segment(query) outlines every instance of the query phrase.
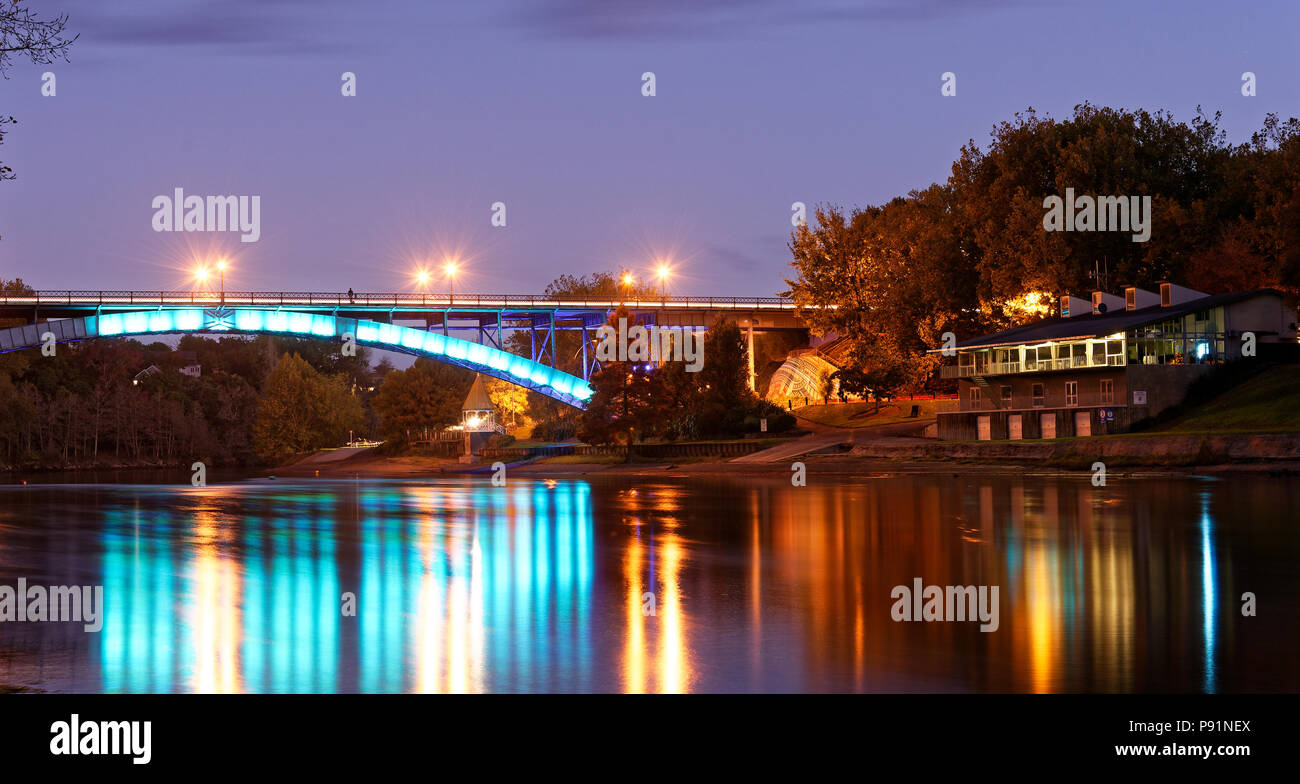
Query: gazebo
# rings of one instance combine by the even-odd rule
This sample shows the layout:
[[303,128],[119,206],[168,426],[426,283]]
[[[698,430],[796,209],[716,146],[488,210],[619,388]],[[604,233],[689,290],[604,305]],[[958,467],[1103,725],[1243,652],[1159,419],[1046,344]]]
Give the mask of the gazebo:
[[462,407],[462,429],[465,434],[465,455],[470,456],[478,453],[487,443],[492,434],[499,432],[500,428],[495,422],[495,408],[487,392],[483,377],[477,374]]
[[474,381],[462,406],[462,425],[464,430],[468,432],[495,432],[497,428],[494,421],[495,413],[495,408],[487,392],[482,375],[476,374]]

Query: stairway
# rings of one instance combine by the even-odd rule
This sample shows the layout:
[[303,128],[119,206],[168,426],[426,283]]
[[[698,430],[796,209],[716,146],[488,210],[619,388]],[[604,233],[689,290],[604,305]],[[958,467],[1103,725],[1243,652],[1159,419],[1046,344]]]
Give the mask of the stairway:
[[986,400],[993,409],[1000,409],[1000,400],[994,394],[994,389],[982,375],[974,375],[970,378],[981,391],[981,400]]

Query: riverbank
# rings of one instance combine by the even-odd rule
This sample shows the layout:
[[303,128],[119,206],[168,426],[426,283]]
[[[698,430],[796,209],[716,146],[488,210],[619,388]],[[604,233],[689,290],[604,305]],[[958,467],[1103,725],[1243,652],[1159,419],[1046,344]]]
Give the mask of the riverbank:
[[1300,434],[1144,434],[1058,440],[965,442],[916,439],[878,439],[853,446],[852,454],[858,457],[878,459],[946,461],[978,461],[987,463],[1044,464],[1060,467],[1086,468],[1099,461],[1105,463],[1108,468],[1122,466],[1171,468],[1212,465],[1248,465],[1254,463],[1300,464]]
[[[883,457],[870,452],[881,450],[879,444],[844,451],[797,455],[780,462],[756,462],[722,458],[663,461],[640,459],[629,462],[614,458],[557,457],[505,462],[509,475],[539,478],[569,476],[665,476],[778,478],[785,482],[792,474],[792,462],[801,462],[810,476],[865,477],[896,475],[943,475],[958,476],[997,473],[1036,475],[1069,475],[1092,471],[1093,455],[1043,459],[1034,448],[1053,445],[1068,453],[1065,444],[1025,444],[1031,448],[1021,455],[1003,459],[983,457],[969,444],[955,442],[941,445],[966,456],[938,458],[912,455],[914,444],[897,445],[907,456]],[[358,456],[352,459],[324,464],[298,464],[279,467],[270,473],[279,477],[398,478],[491,474],[492,461],[469,463],[431,457],[400,456],[396,457]],[[1111,459],[1107,464],[1108,476],[1219,474],[1227,473],[1300,474],[1300,460],[1272,459],[1245,461],[1204,460],[1162,463]]]
[[[1046,441],[948,442],[890,433],[891,428],[847,430],[827,429],[743,456],[697,455],[668,457],[640,456],[628,462],[622,456],[581,454],[502,458],[512,476],[579,476],[584,475],[790,477],[794,462],[802,462],[809,473],[831,476],[964,475],[992,472],[1055,475],[1091,472],[1096,461],[1104,463],[1109,476],[1247,473],[1300,474],[1300,434],[1144,434]],[[278,467],[213,469],[207,477],[210,483],[249,477],[322,478],[398,478],[471,475],[490,472],[497,459],[484,458],[468,464],[455,459],[418,455],[383,456],[372,449],[325,450]],[[160,471],[175,476],[177,482],[190,480],[189,466],[150,466],[146,468],[99,467],[89,470],[0,472],[0,483],[17,484],[33,481],[110,482],[153,482]]]

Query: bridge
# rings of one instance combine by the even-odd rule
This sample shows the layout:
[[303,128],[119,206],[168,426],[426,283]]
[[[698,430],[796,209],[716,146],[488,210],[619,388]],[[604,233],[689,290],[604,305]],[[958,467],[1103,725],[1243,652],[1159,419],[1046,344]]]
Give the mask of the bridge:
[[[752,361],[753,333],[768,331],[807,331],[792,300],[775,298],[701,297],[670,296],[652,299],[616,299],[555,298],[544,295],[387,293],[106,291],[0,292],[0,319],[24,320],[25,325],[0,330],[0,353],[36,347],[48,342],[47,333],[57,342],[166,333],[204,333],[281,334],[340,340],[351,334],[358,344],[439,360],[520,385],[581,409],[591,394],[587,381],[597,366],[593,344],[596,331],[618,307],[626,307],[637,324],[705,330],[719,315],[733,318],[748,334]],[[557,370],[556,331],[580,332],[581,377]],[[532,354],[527,358],[505,351],[505,332],[528,331]],[[452,334],[471,334],[471,341]]]

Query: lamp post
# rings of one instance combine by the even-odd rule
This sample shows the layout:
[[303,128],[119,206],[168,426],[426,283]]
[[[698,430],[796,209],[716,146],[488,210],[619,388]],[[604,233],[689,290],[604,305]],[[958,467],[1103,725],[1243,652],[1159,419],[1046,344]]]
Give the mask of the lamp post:
[[457,265],[455,261],[447,261],[444,267],[449,283],[449,301],[454,300],[454,278],[458,270]]
[[666,301],[665,287],[670,271],[668,266],[662,263],[658,268],[657,272],[661,285],[661,300]]
[[622,286],[623,300],[626,301],[631,286],[634,281],[633,277],[630,272],[624,271],[620,280]]
[[224,271],[226,270],[227,264],[226,259],[222,259],[217,262],[217,267],[219,271],[220,281],[221,302],[224,306],[224,299],[225,295],[224,290]]

